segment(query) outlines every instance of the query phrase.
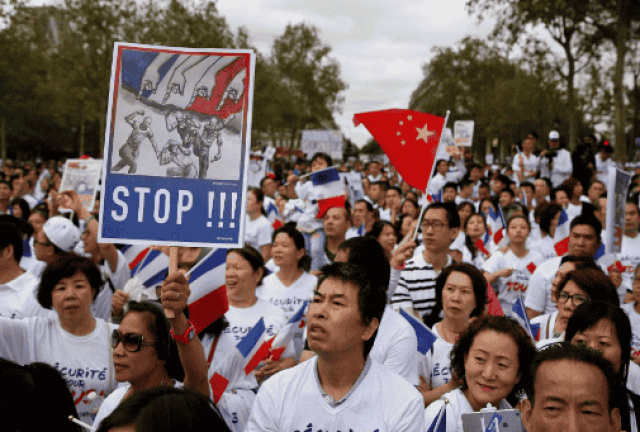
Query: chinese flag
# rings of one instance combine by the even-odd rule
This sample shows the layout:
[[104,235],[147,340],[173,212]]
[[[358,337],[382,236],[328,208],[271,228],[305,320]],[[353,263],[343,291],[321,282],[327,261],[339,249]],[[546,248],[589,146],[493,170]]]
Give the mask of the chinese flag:
[[445,118],[410,110],[393,109],[391,110],[377,111],[355,114],[353,120],[356,126],[362,123],[372,135],[389,158],[391,163],[407,183],[418,190],[425,191],[432,171]]

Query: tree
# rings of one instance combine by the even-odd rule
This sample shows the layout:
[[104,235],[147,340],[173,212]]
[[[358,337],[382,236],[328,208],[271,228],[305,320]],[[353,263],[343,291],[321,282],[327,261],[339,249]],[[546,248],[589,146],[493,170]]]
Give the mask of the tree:
[[564,53],[564,60],[558,59],[552,62],[555,70],[564,80],[566,87],[569,128],[569,142],[571,146],[575,145],[577,138],[576,95],[575,83],[577,74],[588,65],[597,53],[587,34],[588,30],[586,22],[587,12],[587,3],[580,0],[535,1],[525,0],[467,0],[467,7],[470,12],[478,12],[480,19],[487,11],[497,18],[496,26],[494,30],[494,37],[507,42],[510,46],[527,44],[532,42],[539,43],[534,29],[542,27],[547,31],[551,39],[557,43]]
[[497,48],[477,39],[466,38],[453,48],[434,48],[436,55],[423,68],[425,77],[411,96],[409,108],[443,116],[447,109],[451,110],[449,127],[457,120],[475,120],[474,143],[475,157],[483,161],[487,143],[497,137],[502,145],[500,151],[504,157],[510,149],[504,145],[515,143],[531,130],[546,131],[553,129],[567,130],[568,126],[561,120],[566,109],[566,102],[562,100],[557,81],[545,73],[543,67],[529,65],[530,71],[525,70],[520,62],[509,61]]
[[318,29],[303,23],[295,25],[288,25],[283,35],[274,41],[270,62],[275,74],[276,88],[285,98],[284,102],[279,108],[279,113],[274,120],[278,121],[279,130],[287,129],[289,148],[298,148],[302,130],[312,128],[334,128],[333,112],[340,112],[344,98],[341,93],[348,87],[340,78],[340,68],[338,62],[330,57],[331,47],[321,41]]

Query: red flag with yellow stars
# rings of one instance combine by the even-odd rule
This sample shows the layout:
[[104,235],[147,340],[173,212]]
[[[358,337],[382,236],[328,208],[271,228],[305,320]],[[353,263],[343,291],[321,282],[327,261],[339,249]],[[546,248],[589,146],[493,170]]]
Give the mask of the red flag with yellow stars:
[[425,191],[431,174],[444,124],[446,118],[411,110],[391,109],[392,110],[377,111],[355,114],[353,120],[356,127],[362,122],[389,158],[391,163],[407,183],[418,190]]

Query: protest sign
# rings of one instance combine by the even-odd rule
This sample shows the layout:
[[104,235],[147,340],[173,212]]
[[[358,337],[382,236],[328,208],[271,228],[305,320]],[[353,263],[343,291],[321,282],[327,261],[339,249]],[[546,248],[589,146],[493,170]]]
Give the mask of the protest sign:
[[629,186],[631,182],[631,174],[615,167],[608,167],[608,179],[607,190],[614,192],[608,194],[606,214],[606,219],[607,223],[606,230],[606,242],[605,249],[607,254],[621,252],[621,247],[622,237],[624,233],[626,204],[626,199]]
[[300,148],[305,155],[309,159],[317,152],[322,152],[326,153],[334,159],[339,160],[343,160],[343,141],[342,134],[337,130],[303,130],[302,133]]
[[114,49],[105,145],[99,241],[134,244],[151,242],[158,245],[236,247],[243,243],[252,108],[255,56],[251,50],[196,49],[174,48],[123,43],[116,43]]
[[103,160],[99,159],[68,159],[65,164],[59,190],[62,191],[69,190],[73,190],[77,193],[78,197],[84,208],[91,212],[94,207],[96,195],[99,185],[103,164]]
[[455,141],[456,145],[461,146],[470,147],[472,146],[474,129],[474,121],[471,120],[467,121],[454,121],[454,133]]

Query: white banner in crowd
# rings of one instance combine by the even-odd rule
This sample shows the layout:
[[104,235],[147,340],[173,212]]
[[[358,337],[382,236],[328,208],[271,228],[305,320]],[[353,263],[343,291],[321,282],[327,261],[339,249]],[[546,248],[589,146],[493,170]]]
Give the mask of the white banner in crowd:
[[103,159],[68,159],[65,164],[60,186],[60,191],[71,190],[75,190],[84,208],[92,212],[95,202],[96,194],[98,190],[102,171]]
[[115,43],[104,154],[105,177],[102,189],[99,241],[177,246],[239,247],[243,243],[245,219],[255,61],[255,54],[250,50],[198,49],[176,48],[123,43]]
[[455,143],[459,146],[472,147],[474,128],[474,120],[469,120],[467,121],[454,121],[454,133]]
[[607,225],[606,228],[606,239],[605,250],[607,254],[612,253],[620,253],[621,247],[622,237],[624,233],[626,205],[626,199],[631,180],[632,174],[615,167],[609,167],[607,190],[615,193],[608,193],[606,216]]
[[341,178],[346,185],[347,190],[348,194],[348,199],[351,205],[352,210],[354,207],[357,200],[364,199],[365,195],[362,182],[362,178],[359,172],[351,171],[353,172],[341,172],[340,175]]
[[337,161],[343,160],[343,137],[339,130],[303,130],[302,135],[300,149],[309,160],[315,152],[323,152],[327,154]]

